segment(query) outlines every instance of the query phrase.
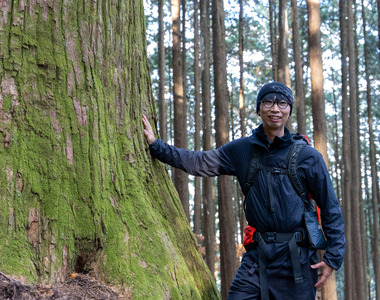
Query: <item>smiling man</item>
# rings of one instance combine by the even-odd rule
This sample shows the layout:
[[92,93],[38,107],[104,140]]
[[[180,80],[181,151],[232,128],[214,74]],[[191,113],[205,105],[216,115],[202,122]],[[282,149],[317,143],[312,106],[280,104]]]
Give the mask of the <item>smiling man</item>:
[[[285,126],[286,122],[291,114],[294,100],[292,91],[282,83],[272,81],[261,88],[257,97],[257,112],[262,120],[262,124],[254,130],[251,136],[235,140],[215,150],[207,151],[191,151],[170,146],[155,137],[147,118],[143,115],[144,132],[153,157],[196,176],[205,176],[232,175],[236,176],[245,195],[245,215],[250,228],[248,232],[255,233],[246,247],[247,251],[243,256],[242,261],[230,289],[228,299],[311,299],[315,299],[316,289],[323,285],[334,269],[337,270],[342,264],[345,248],[344,227],[342,214],[326,166],[320,153],[306,144],[297,156],[296,171],[300,182],[304,188],[304,195],[310,195],[321,209],[321,219],[327,242],[326,250],[322,260],[318,258],[315,248],[311,247],[305,229],[304,215],[306,208],[304,200],[293,183],[289,173],[289,154],[300,135],[292,135]],[[251,170],[255,170],[253,179]],[[318,268],[320,273],[318,278]]]

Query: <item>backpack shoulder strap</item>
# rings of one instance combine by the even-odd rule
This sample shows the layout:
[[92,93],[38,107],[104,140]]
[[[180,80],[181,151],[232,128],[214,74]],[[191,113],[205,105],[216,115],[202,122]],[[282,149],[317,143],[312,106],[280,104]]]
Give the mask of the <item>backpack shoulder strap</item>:
[[244,195],[246,195],[253,184],[257,176],[258,171],[262,168],[261,167],[259,163],[261,159],[260,159],[262,155],[261,152],[257,152],[253,151],[253,155],[251,159],[250,164],[246,178],[245,183],[242,189]]
[[312,202],[308,195],[305,187],[302,183],[298,174],[298,159],[299,155],[305,147],[305,146],[309,144],[307,139],[302,135],[298,133],[294,135],[293,134],[294,142],[288,154],[287,160],[288,170],[288,175],[292,183],[294,188],[298,194],[303,200],[306,207],[312,206]]

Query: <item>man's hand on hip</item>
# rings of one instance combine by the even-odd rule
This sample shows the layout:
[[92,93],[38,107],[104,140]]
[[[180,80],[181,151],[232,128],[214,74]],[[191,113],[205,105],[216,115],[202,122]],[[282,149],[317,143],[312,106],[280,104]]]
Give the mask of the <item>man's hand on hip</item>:
[[320,269],[320,273],[317,275],[321,277],[320,278],[319,281],[315,284],[315,288],[319,289],[320,288],[326,283],[328,278],[334,270],[333,268],[328,265],[323,261],[319,263],[312,265],[311,266],[312,269]]

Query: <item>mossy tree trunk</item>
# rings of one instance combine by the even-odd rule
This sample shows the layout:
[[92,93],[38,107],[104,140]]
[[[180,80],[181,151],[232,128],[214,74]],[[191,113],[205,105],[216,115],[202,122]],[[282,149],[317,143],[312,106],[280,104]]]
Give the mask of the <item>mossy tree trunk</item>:
[[0,250],[0,270],[28,282],[50,284],[63,280],[72,272],[91,272],[106,282],[122,286],[129,295],[137,299],[151,297],[181,299],[219,299],[216,287],[198,252],[195,240],[187,223],[179,199],[163,166],[151,158],[142,132],[141,113],[155,117],[146,52],[145,29],[142,1],[122,1],[1,1],[0,20]]

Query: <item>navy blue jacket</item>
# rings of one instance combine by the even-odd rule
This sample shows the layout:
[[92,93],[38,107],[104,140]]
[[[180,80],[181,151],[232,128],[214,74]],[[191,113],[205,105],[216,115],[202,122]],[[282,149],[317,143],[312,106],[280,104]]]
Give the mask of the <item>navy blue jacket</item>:
[[[264,155],[264,165],[272,167],[287,168],[286,162],[288,153],[293,142],[293,137],[285,127],[285,134],[282,138],[276,137],[271,145],[264,133],[262,124],[250,136],[232,141],[215,150],[207,151],[191,151],[170,146],[161,140],[157,140],[149,146],[152,156],[172,166],[183,170],[192,175],[208,177],[222,175],[232,175],[237,176],[240,186],[244,186],[253,151],[262,151]],[[246,218],[249,224],[254,227],[260,232],[281,232],[288,233],[295,232],[302,224],[305,206],[302,200],[293,187],[289,177],[285,174],[273,174],[263,170],[259,170],[257,177],[246,196]],[[316,149],[306,146],[298,157],[298,171],[300,179],[321,210],[322,225],[327,239],[327,248],[323,259],[328,265],[337,270],[342,264],[345,248],[344,223],[340,207],[333,188],[332,183],[322,156]],[[268,267],[291,266],[288,248],[286,241],[266,245],[266,253],[268,260]],[[301,263],[306,263],[310,258],[314,264],[317,260],[315,251],[307,248],[300,248]],[[274,213],[270,208],[269,201],[268,180],[270,180],[273,188],[275,201],[274,206]]]

